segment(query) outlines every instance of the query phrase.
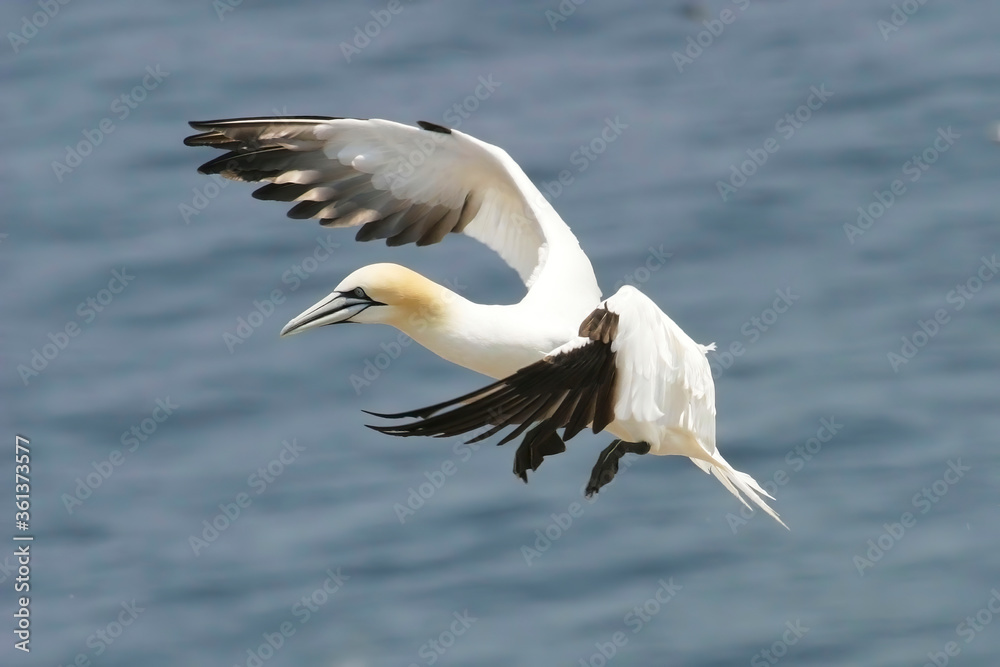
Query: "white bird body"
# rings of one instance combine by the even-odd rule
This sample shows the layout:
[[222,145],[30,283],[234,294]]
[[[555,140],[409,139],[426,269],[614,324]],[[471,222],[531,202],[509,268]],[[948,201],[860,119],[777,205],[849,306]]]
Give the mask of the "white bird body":
[[[297,202],[289,217],[318,218],[325,227],[359,227],[358,240],[386,238],[388,245],[437,243],[450,232],[463,233],[488,245],[516,270],[528,289],[521,302],[510,305],[478,305],[414,272],[394,264],[376,264],[354,271],[328,297],[289,322],[282,335],[344,321],[391,324],[443,359],[499,380],[483,390],[441,405],[405,414],[427,416],[454,404],[462,407],[413,425],[378,429],[398,435],[467,432],[469,424],[522,424],[514,433],[537,421],[565,427],[565,440],[590,423],[628,443],[646,443],[650,454],[687,456],[746,503],[740,492],[781,522],[760,495],[768,495],[751,477],[732,468],[718,452],[715,439],[715,387],[705,352],[714,348],[697,344],[643,293],[628,285],[603,302],[592,265],[571,231],[507,152],[463,133],[424,122],[417,128],[389,121],[306,117],[225,120],[191,124],[204,133],[187,138],[186,143],[232,150],[199,170],[239,180],[270,181],[254,197]],[[516,415],[502,412],[513,405]]]

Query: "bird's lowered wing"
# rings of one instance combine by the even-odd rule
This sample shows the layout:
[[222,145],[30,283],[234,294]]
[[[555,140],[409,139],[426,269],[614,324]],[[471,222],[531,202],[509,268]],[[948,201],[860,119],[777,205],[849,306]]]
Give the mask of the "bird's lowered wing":
[[588,316],[580,328],[580,337],[558,348],[542,360],[523,368],[506,378],[458,398],[421,409],[395,414],[368,413],[387,419],[415,417],[420,421],[394,426],[371,426],[376,430],[390,435],[447,437],[465,433],[489,425],[494,427],[474,437],[473,442],[487,438],[511,425],[518,425],[498,445],[516,438],[534,422],[546,421],[552,428],[564,428],[563,439],[567,441],[589,425],[596,434],[613,421],[617,372],[612,344],[618,324],[618,316],[603,305]]
[[565,429],[565,441],[589,425],[596,434],[616,419],[675,426],[691,431],[714,449],[715,435],[714,385],[705,352],[713,348],[696,344],[645,295],[628,285],[599,306],[580,324],[579,337],[561,346],[540,361],[521,369],[511,376],[453,400],[417,410],[391,415],[375,415],[388,418],[420,417],[420,422],[374,428],[391,435],[424,435],[445,437],[467,432],[486,425],[495,427],[476,437],[485,439],[508,425],[522,425],[505,438],[504,442],[518,436],[527,423],[545,419]]
[[188,146],[208,146],[229,151],[199,167],[199,171],[236,180],[270,182],[254,192],[254,198],[295,203],[287,215],[297,219],[318,219],[322,225],[333,227],[358,227],[357,240],[385,239],[388,245],[439,243],[449,232],[466,234],[493,249],[514,269],[529,288],[541,281],[595,305],[601,297],[591,265],[571,231],[515,162],[503,150],[461,132],[423,121],[416,127],[385,120],[314,117],[239,118],[189,123],[202,133],[184,139]]
[[627,285],[592,312],[581,325],[579,337],[556,349],[542,360],[525,367],[506,378],[458,398],[421,409],[392,415],[369,413],[387,419],[414,418],[418,421],[400,425],[371,427],[383,433],[400,436],[452,436],[490,425],[494,427],[473,438],[480,441],[510,426],[517,426],[498,445],[513,439],[534,422],[543,421],[553,428],[564,427],[563,440],[568,441],[589,424],[596,434],[614,421],[625,421],[657,447],[656,453],[686,455],[706,472],[713,474],[730,492],[750,507],[740,492],[784,525],[761,496],[771,497],[752,477],[733,468],[720,454],[715,444],[715,403],[714,382],[705,352],[715,348],[694,342],[642,292]]

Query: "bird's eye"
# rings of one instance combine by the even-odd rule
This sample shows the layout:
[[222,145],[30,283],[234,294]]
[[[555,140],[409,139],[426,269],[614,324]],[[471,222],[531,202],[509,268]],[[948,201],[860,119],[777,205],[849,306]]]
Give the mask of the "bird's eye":
[[357,298],[363,299],[368,298],[363,288],[357,286],[351,293]]

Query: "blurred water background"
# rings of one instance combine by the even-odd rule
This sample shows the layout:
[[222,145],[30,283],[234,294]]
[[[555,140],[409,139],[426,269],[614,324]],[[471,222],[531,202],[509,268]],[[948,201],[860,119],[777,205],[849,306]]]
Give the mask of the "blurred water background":
[[[698,4],[623,2],[158,2],[6,2],[0,5],[3,131],[2,341],[4,525],[13,527],[13,434],[29,436],[32,450],[32,652],[13,649],[14,546],[0,550],[2,665],[70,665],[582,665],[995,665],[1000,645],[997,410],[1000,229],[996,217],[998,148],[989,137],[1000,110],[996,44],[1000,5],[984,2],[709,0]],[[435,247],[390,249],[285,218],[283,205],[254,201],[245,183],[219,187],[194,169],[213,154],[183,147],[187,120],[273,114],[318,114],[442,122],[504,147],[553,201],[587,250],[608,295],[626,280],[638,284],[699,342],[716,342],[719,447],[734,465],[776,488],[776,507],[793,530],[746,512],[718,483],[682,459],[640,458],[591,504],[580,493],[606,436],[582,435],[523,484],[510,473],[514,445],[469,449],[454,441],[389,438],[368,430],[362,408],[391,411],[444,400],[484,382],[414,346],[397,348],[389,328],[342,327],[279,341],[280,327],[363,264],[398,261],[483,302],[513,302],[522,294],[516,275],[487,249],[458,236]],[[238,344],[225,337],[250,316],[260,325]],[[612,143],[593,143],[609,122],[620,127]]]

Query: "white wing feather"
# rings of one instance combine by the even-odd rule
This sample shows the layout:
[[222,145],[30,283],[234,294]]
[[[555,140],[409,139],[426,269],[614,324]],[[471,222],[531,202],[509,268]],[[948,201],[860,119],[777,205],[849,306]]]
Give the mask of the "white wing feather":
[[714,382],[706,354],[715,347],[697,344],[650,299],[634,287],[625,286],[605,302],[606,309],[619,315],[617,334],[611,345],[616,357],[617,381],[616,422],[624,428],[638,427],[654,453],[688,455],[697,466],[711,473],[731,492],[749,507],[741,492],[780,523],[785,525],[760,495],[772,498],[751,476],[736,470],[721,456],[716,445],[716,415]]
[[617,334],[611,346],[617,361],[619,385],[615,414],[618,419],[658,423],[690,430],[712,450],[715,444],[715,387],[705,352],[715,347],[697,344],[650,299],[634,287],[625,286],[605,302],[607,309],[619,315]]

